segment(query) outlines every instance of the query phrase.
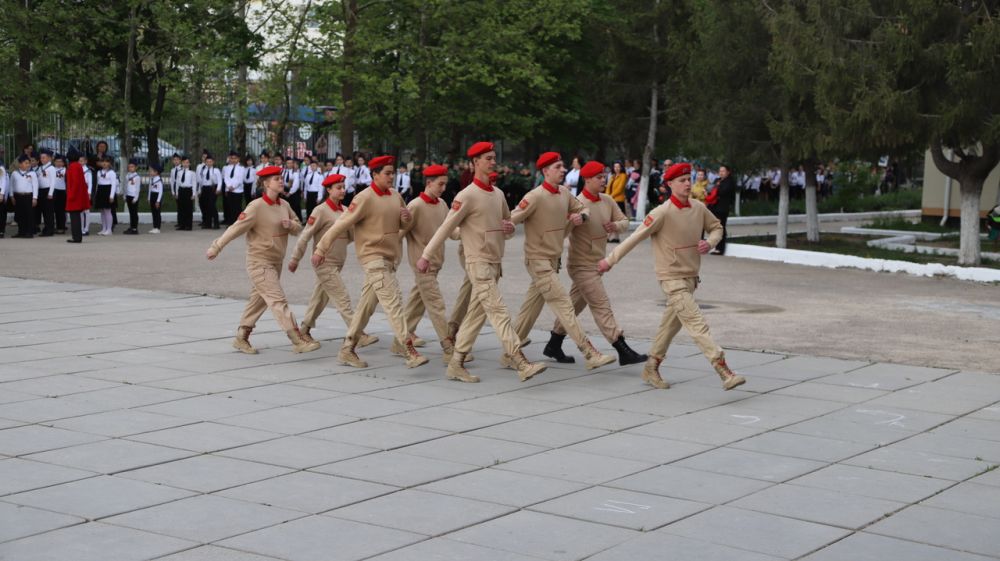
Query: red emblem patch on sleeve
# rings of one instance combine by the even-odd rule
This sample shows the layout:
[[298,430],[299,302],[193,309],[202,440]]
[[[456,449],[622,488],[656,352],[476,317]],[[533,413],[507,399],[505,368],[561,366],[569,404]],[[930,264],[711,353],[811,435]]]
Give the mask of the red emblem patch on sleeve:
[[451,209],[454,211],[459,211],[462,205],[461,201],[454,200],[452,204]]
[[526,199],[522,199],[518,205],[518,208],[523,209],[521,210],[526,209],[529,205],[529,201]]
[[350,212],[354,211],[356,207],[356,203],[354,202],[352,202],[349,206],[347,210],[349,212]]
[[314,216],[310,216],[307,220],[307,224],[309,225],[313,225],[314,224],[316,220]]
[[246,213],[242,211],[238,217],[238,220],[244,220],[246,217]]
[[652,216],[650,215],[649,215],[644,219],[643,224],[644,226],[648,227],[652,224],[654,220]]

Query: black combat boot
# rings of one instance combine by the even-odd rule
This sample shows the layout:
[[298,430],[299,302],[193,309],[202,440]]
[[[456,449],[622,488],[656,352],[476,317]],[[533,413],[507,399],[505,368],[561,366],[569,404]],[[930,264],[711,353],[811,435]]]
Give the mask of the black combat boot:
[[620,365],[626,365],[640,363],[647,361],[647,355],[636,353],[633,349],[629,347],[622,334],[613,344],[613,346],[617,351],[619,355],[619,361]]
[[560,335],[554,332],[550,332],[550,339],[543,350],[543,355],[553,359],[560,363],[575,363],[575,358],[564,354],[561,348],[562,343],[566,335]]

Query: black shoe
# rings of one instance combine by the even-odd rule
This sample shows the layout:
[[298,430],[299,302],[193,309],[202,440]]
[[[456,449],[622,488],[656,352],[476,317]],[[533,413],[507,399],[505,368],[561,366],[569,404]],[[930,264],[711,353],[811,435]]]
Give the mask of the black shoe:
[[79,240],[69,239],[64,241],[66,241],[66,243],[82,243],[82,240]]
[[54,233],[50,232],[43,232],[39,234],[39,237],[52,237]]
[[619,355],[619,361],[620,365],[626,365],[647,362],[648,356],[644,354],[638,354],[628,346],[623,336],[620,336],[613,344]]
[[124,230],[123,234],[128,235],[136,235],[138,234],[138,230],[129,228],[131,229]]
[[560,335],[554,332],[550,332],[550,339],[543,350],[543,355],[553,359],[560,363],[575,363],[575,358],[571,356],[565,355],[561,348],[565,335]]
[[58,235],[64,235],[67,233],[66,229],[58,229],[54,232]]
[[219,230],[220,228],[220,226],[219,225],[215,225],[215,226],[211,228],[214,230]]

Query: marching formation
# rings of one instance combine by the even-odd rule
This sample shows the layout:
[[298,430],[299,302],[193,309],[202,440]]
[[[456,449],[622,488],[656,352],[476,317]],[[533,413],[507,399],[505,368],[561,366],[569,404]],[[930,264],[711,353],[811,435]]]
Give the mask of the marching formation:
[[[425,190],[408,204],[393,187],[396,169],[392,156],[378,156],[369,161],[370,187],[358,191],[345,209],[345,175],[333,172],[306,189],[309,212],[304,228],[285,186],[285,168],[270,165],[256,170],[263,194],[250,202],[205,254],[212,261],[230,241],[246,236],[248,274],[253,288],[232,346],[243,353],[257,353],[249,338],[259,317],[269,307],[297,353],[315,351],[320,345],[310,333],[323,309],[332,302],[348,328],[337,360],[360,369],[368,366],[356,351],[379,340],[364,331],[377,303],[383,307],[393,332],[391,352],[402,357],[410,369],[429,362],[416,348],[426,345],[414,332],[425,312],[429,316],[443,354],[448,379],[472,383],[480,380],[467,369],[475,341],[487,319],[503,347],[502,366],[514,369],[522,382],[546,371],[543,362],[530,362],[522,350],[544,304],[558,317],[542,354],[560,363],[576,362],[561,349],[567,334],[575,341],[588,370],[611,364],[615,357],[598,352],[576,318],[588,306],[603,336],[616,349],[620,365],[646,363],[641,378],[655,388],[670,388],[658,371],[673,338],[684,326],[713,366],[727,391],[746,382],[728,368],[722,349],[713,341],[694,298],[702,256],[722,241],[723,226],[704,204],[691,198],[690,164],[676,164],[664,172],[672,191],[669,202],[654,209],[636,231],[606,256],[607,239],[628,231],[628,220],[611,196],[605,194],[605,165],[591,161],[578,171],[584,187],[576,197],[562,184],[567,171],[558,152],[542,153],[535,165],[545,179],[511,211],[504,195],[495,185],[496,152],[491,142],[478,142],[467,150],[474,172],[471,182],[456,195],[449,209],[441,199],[448,170],[441,165],[424,168]],[[652,240],[656,275],[667,298],[667,308],[648,357],[629,347],[612,309],[601,277],[647,237]],[[513,320],[499,291],[504,248],[518,224],[524,224],[525,265],[532,280],[521,308]],[[312,241],[311,261],[316,275],[316,286],[301,325],[294,318],[279,281],[290,234],[299,236],[287,268],[294,274]],[[450,318],[436,277],[444,264],[446,240],[459,240],[459,256],[466,276]],[[359,303],[354,309],[340,274],[351,242],[365,275]],[[407,260],[417,279],[405,302],[395,273],[403,258],[404,237]],[[558,277],[566,236],[569,240],[568,272],[573,283],[568,293]],[[185,189],[183,176],[176,184]]]

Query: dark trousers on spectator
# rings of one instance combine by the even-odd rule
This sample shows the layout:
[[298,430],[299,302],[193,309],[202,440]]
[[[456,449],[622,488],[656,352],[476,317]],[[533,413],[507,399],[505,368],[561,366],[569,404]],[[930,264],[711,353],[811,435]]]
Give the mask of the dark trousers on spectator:
[[287,199],[295,216],[302,222],[302,202],[301,191],[295,193],[288,196]]
[[238,216],[242,210],[242,205],[244,198],[244,194],[240,193],[227,192],[224,196],[223,204],[224,210],[224,220],[226,225],[230,225],[236,222]]
[[219,215],[217,207],[217,198],[214,186],[202,186],[199,199],[202,216],[202,220],[201,224],[203,228],[219,228]]
[[129,214],[129,229],[133,231],[137,231],[139,222],[138,204],[138,197],[134,197],[126,196],[126,202]]
[[157,200],[156,202],[157,194],[151,192],[149,199],[149,204],[151,212],[152,217],[153,229],[160,229],[162,220],[161,219],[161,209],[156,206]]
[[73,242],[81,242],[83,237],[82,232],[82,212],[90,212],[88,211],[73,211],[69,212],[70,218],[71,234]]
[[192,188],[186,188],[182,187],[178,189],[177,202],[177,222],[181,229],[190,230],[193,225],[193,213]]
[[15,217],[18,227],[18,237],[30,238],[34,236],[35,226],[33,209],[32,204],[32,193],[14,194],[15,206]]
[[6,233],[7,220],[8,210],[8,205],[13,203],[10,198],[6,198],[0,205],[0,237],[4,237]]
[[723,235],[721,240],[715,249],[720,253],[723,254],[725,253],[728,234],[727,228],[728,212],[713,211],[713,212],[719,220],[723,227]]
[[244,207],[250,203],[255,197],[254,189],[255,185],[254,183],[244,183],[243,199],[244,199],[243,205]]
[[320,194],[319,192],[306,192],[306,217],[310,217],[314,208],[319,204]]
[[65,209],[66,199],[66,190],[54,190],[53,207],[55,219],[55,227],[57,232],[64,233],[66,229],[66,213]]
[[[52,236],[54,227],[54,200],[48,198],[47,193],[40,191],[39,196],[38,203],[34,210],[35,218],[34,224],[36,225],[35,234],[39,233],[43,236]],[[41,229],[38,228],[44,224]]]

